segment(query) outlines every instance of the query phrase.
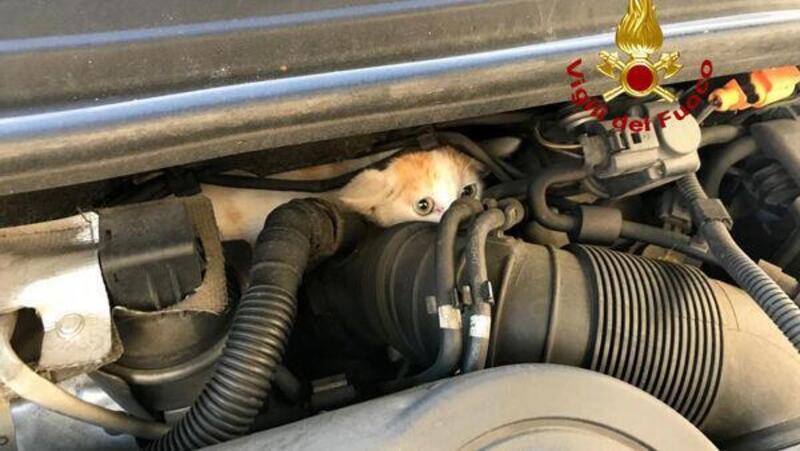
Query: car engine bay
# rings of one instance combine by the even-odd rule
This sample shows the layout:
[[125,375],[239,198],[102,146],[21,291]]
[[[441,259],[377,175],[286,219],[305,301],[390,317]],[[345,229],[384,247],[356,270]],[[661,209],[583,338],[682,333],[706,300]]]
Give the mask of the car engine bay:
[[[265,430],[453,376],[457,379],[488,369],[531,363],[587,368],[634,385],[666,403],[718,445],[784,426],[799,416],[795,385],[800,384],[800,310],[794,300],[800,291],[800,248],[796,224],[800,179],[800,123],[794,98],[750,112],[722,113],[651,124],[652,130],[619,129],[572,105],[513,112],[369,136],[369,153],[450,146],[485,163],[489,173],[482,200],[469,193],[449,206],[440,223],[403,223],[383,231],[336,202],[320,198],[295,199],[271,211],[253,249],[246,241],[220,241],[213,210],[199,182],[249,188],[302,190],[310,182],[322,191],[341,185],[349,177],[287,184],[268,176],[230,175],[246,159],[232,158],[115,181],[94,208],[70,217],[0,229],[3,261],[3,383],[12,393],[56,412],[151,441],[147,449],[191,449]],[[129,413],[124,415],[94,406],[51,385],[83,373]],[[629,101],[628,118],[655,118],[663,111],[680,112],[677,103]],[[25,430],[27,405],[19,410],[18,428]],[[58,301],[79,289],[81,302]]]
[[[717,74],[711,59],[696,59],[696,73],[641,96],[622,96],[604,104],[585,89],[579,58],[554,82],[569,86],[572,98],[421,120],[410,126],[390,113],[365,109],[362,128],[344,107],[301,142],[281,137],[293,134],[291,122],[272,135],[253,116],[270,113],[253,92],[222,87],[124,103],[0,118],[0,174],[0,451],[46,449],[533,449],[676,449],[777,450],[800,446],[800,82],[800,66],[762,67],[746,72]],[[469,161],[482,180],[460,183],[453,201],[416,194],[409,206],[412,220],[376,221],[375,206],[356,209],[340,193],[367,171],[384,178],[399,159],[435,153]],[[290,111],[341,100],[322,91],[341,87],[313,74],[285,84]],[[348,92],[352,99],[398,101],[403,88]],[[382,83],[396,76],[423,77],[408,64],[383,79],[378,65],[364,79]],[[424,164],[411,164],[401,180],[418,182],[429,175]],[[659,63],[674,75],[681,69],[676,52]],[[601,54],[610,71],[627,68],[608,54]],[[461,70],[478,70],[455,57],[447,63]],[[175,150],[175,157],[143,152],[155,147]],[[144,151],[127,159],[125,145]],[[236,153],[212,150],[231,145]],[[321,133],[342,126],[337,136]],[[212,103],[232,109],[207,110]]]

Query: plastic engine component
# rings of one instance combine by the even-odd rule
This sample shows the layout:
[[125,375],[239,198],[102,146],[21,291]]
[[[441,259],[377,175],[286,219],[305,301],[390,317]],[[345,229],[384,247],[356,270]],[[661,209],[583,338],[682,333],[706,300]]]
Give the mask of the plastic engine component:
[[[707,278],[696,267],[657,264],[657,262],[597,247],[575,246],[575,252],[586,266],[590,267],[597,300],[597,324],[591,356],[591,369],[610,375],[644,389],[673,406],[681,414],[695,424],[702,424],[716,395],[722,368],[722,322],[715,296]],[[663,315],[673,318],[659,327],[654,327],[643,333],[636,330],[650,318]],[[630,334],[613,333],[614,330],[631,330]],[[682,293],[682,296],[670,296],[669,293]]]
[[616,198],[634,195],[667,183],[683,175],[695,172],[700,166],[700,159],[697,150],[701,141],[701,132],[699,124],[693,116],[682,112],[679,105],[653,102],[631,108],[623,118],[593,124],[589,130],[589,134],[580,138],[586,160],[593,168],[592,175],[586,186],[599,196]]
[[170,199],[161,201],[151,202],[100,210],[100,246],[99,256],[104,279],[113,304],[141,311],[161,310],[176,303],[200,286],[203,277],[204,263],[201,246],[196,236],[193,225],[186,207],[179,199]]
[[[544,362],[591,369],[612,376],[644,390],[675,409],[717,442],[739,439],[800,416],[800,356],[767,315],[743,290],[709,278],[693,267],[654,260],[595,247],[575,246],[568,251],[495,236],[486,245],[488,278],[496,289],[487,365],[494,366]],[[346,340],[367,348],[390,344],[420,368],[426,368],[437,354],[438,317],[427,313],[425,298],[435,291],[433,244],[436,236],[433,225],[413,224],[391,229],[364,244],[348,258],[328,263],[308,279],[308,297],[317,301],[321,322],[328,313],[338,317],[347,334],[334,330],[329,333],[331,340]],[[458,287],[467,283],[463,269],[458,269]],[[800,444],[800,433],[792,437]]]

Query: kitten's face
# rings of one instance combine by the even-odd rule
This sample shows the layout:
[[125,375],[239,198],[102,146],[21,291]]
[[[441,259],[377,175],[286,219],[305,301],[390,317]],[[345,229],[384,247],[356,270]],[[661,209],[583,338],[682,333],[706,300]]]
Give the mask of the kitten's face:
[[398,157],[384,170],[366,170],[353,179],[340,193],[340,200],[358,212],[363,214],[379,225],[385,227],[404,222],[423,221],[438,222],[451,203],[465,194],[479,197],[482,189],[478,163],[449,147],[445,147],[431,151],[412,153]]

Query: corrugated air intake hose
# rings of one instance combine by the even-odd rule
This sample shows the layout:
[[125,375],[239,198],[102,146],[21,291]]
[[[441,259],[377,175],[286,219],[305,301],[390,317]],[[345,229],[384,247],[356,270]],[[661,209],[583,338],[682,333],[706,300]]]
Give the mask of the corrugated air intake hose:
[[294,321],[297,308],[296,296],[305,270],[316,262],[331,255],[352,242],[360,233],[362,224],[360,219],[331,203],[315,199],[294,200],[273,211],[268,218],[256,244],[250,276],[251,283],[244,293],[237,310],[222,354],[210,379],[189,411],[168,433],[148,446],[152,450],[182,450],[195,449],[226,441],[247,434],[269,393],[276,368],[280,364]]

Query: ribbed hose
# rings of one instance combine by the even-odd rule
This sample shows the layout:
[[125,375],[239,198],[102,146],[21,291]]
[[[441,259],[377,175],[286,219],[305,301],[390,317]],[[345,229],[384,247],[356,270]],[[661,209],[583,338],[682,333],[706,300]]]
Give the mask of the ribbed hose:
[[293,324],[297,307],[296,294],[309,261],[319,256],[332,254],[341,244],[341,222],[334,206],[319,200],[306,199],[291,202],[273,211],[267,219],[256,245],[251,273],[251,284],[244,293],[237,310],[222,354],[209,381],[188,413],[164,436],[148,446],[152,450],[184,450],[195,449],[226,441],[246,434],[267,397],[275,371],[282,358]]
[[711,409],[722,379],[723,349],[723,321],[717,300],[706,276],[699,270],[690,266],[658,261],[591,246],[572,246],[572,250],[582,262],[594,284],[594,297],[595,321],[593,347],[588,365],[592,369],[625,381],[646,391],[668,404],[694,424],[701,425]]
[[697,206],[698,202],[708,200],[707,196],[695,175],[690,175],[678,180],[679,189],[691,207],[693,216],[712,253],[719,263],[738,284],[750,294],[796,348],[800,351],[800,308],[785,293],[736,243],[724,223],[705,217]]

